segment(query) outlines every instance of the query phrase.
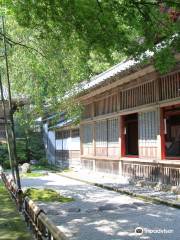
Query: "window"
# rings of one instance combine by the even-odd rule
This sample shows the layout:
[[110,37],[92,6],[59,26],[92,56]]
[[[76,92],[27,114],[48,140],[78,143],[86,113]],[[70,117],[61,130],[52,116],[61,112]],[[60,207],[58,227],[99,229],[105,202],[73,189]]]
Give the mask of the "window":
[[82,128],[83,134],[82,139],[83,137],[83,154],[86,155],[86,154],[88,155],[92,155],[93,153],[93,125],[91,124],[84,124]]

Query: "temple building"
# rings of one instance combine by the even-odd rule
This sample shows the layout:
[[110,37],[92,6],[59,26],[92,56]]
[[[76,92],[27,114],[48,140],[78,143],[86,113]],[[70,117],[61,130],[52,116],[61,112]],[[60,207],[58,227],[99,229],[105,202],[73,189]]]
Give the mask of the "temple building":
[[174,185],[178,185],[180,181],[180,54],[175,54],[176,65],[171,71],[165,74],[160,74],[155,68],[151,61],[147,64],[143,64],[134,60],[125,61],[118,64],[108,70],[86,82],[82,82],[75,99],[85,108],[79,126],[73,125],[73,121],[66,121],[62,118],[56,126],[52,127],[48,127],[47,121],[45,127],[46,135],[50,138],[48,146],[48,155],[51,162],[60,167],[70,167],[75,165],[79,168],[111,174],[118,174],[133,178],[145,179],[151,181],[160,181],[164,183],[170,183]]

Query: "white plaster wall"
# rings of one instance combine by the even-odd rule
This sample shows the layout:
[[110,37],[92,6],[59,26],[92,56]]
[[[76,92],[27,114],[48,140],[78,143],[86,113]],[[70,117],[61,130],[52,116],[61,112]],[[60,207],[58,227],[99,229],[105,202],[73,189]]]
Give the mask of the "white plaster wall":
[[80,137],[75,137],[77,138],[71,138],[71,143],[70,150],[80,150]]
[[55,136],[55,132],[53,131],[48,131],[48,162],[52,164],[55,164],[55,151],[56,147]]

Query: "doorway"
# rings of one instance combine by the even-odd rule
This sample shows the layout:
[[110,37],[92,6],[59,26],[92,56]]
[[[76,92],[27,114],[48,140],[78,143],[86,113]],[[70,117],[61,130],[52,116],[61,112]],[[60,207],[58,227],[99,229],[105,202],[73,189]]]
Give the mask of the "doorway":
[[124,119],[124,138],[125,152],[125,156],[138,156],[138,114],[136,113],[134,114],[127,115],[123,117]]
[[164,108],[164,131],[165,149],[165,157],[167,158],[171,158],[180,159],[180,106],[169,106],[171,107]]

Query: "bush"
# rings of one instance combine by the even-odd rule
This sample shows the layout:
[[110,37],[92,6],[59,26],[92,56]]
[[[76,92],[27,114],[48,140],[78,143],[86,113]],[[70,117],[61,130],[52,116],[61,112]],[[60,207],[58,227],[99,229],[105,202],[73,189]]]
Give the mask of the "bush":
[[26,162],[27,162],[27,152],[26,139],[17,139],[16,142],[16,147],[18,160],[20,164],[22,164]]
[[41,133],[33,132],[31,132],[29,136],[28,145],[29,152],[30,156],[29,155],[30,159],[35,159],[39,161],[42,161],[43,162],[45,158],[45,152],[43,140]]
[[10,168],[10,164],[7,145],[8,144],[2,143],[0,145],[0,165],[2,165],[4,169],[8,169]]
[[[22,163],[28,162],[32,159],[36,159],[39,163],[40,164],[46,166],[48,163],[45,156],[45,152],[42,138],[41,134],[37,133],[31,133],[27,143],[27,139],[25,138],[16,139],[16,147],[18,160],[19,164],[24,164]],[[10,167],[10,165],[8,152],[8,148],[6,143],[2,144],[0,144],[0,164],[4,167],[2,168],[9,169]]]

